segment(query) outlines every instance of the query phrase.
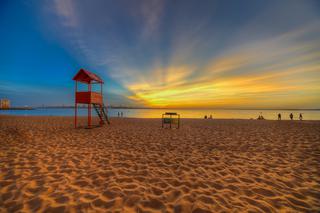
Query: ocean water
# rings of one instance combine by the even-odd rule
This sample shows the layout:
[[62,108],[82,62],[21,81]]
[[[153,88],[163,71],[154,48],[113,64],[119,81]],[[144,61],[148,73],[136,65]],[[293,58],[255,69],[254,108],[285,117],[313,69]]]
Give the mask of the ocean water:
[[[265,119],[272,120],[277,120],[277,114],[281,113],[283,120],[289,120],[290,113],[293,113],[294,117],[294,121],[298,119],[300,113],[302,113],[304,120],[320,120],[320,110],[255,110],[213,109],[108,109],[108,115],[111,117],[117,117],[119,112],[123,112],[123,117],[140,118],[161,118],[162,114],[166,112],[176,112],[180,114],[181,118],[203,118],[206,114],[207,116],[211,115],[215,119],[256,119],[260,114],[264,116]],[[19,110],[0,110],[0,114],[32,116],[74,116],[74,109],[51,108],[49,109]],[[78,115],[83,116],[87,116],[87,109],[79,108],[78,111]],[[92,115],[95,115],[95,111],[92,109]]]

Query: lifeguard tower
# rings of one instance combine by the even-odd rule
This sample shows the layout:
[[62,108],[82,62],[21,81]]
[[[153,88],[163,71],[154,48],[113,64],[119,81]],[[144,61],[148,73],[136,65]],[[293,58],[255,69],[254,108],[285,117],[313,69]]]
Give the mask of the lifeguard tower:
[[[91,105],[92,105],[100,119],[99,123],[101,127],[106,121],[109,125],[110,124],[105,107],[103,103],[103,99],[102,86],[104,83],[102,79],[97,75],[86,70],[82,69],[80,69],[77,74],[72,78],[75,82],[75,118],[74,122],[75,124],[75,128],[77,128],[77,114],[78,104],[87,104],[88,108],[88,127],[91,128]],[[87,84],[88,88],[88,91],[78,91],[78,82],[82,83]],[[92,84],[100,84],[100,93],[98,92],[93,92],[92,89]]]

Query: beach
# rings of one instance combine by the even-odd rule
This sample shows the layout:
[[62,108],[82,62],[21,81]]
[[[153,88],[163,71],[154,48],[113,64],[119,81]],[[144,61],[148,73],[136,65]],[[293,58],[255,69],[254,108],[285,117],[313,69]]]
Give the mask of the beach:
[[[286,121],[223,119],[219,120],[189,119],[182,119],[180,129],[161,129],[161,119],[111,118],[111,125],[89,129],[82,128],[74,129],[74,117],[36,116],[12,116],[0,115],[0,212],[161,212],[292,212],[318,212],[320,208],[320,121]],[[79,122],[85,125],[86,119],[82,117]]]

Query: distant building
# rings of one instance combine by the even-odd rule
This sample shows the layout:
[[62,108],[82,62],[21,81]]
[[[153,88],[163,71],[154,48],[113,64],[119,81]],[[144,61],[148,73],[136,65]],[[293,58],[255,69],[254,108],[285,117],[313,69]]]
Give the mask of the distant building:
[[0,99],[0,109],[6,109],[10,108],[10,100],[6,99]]

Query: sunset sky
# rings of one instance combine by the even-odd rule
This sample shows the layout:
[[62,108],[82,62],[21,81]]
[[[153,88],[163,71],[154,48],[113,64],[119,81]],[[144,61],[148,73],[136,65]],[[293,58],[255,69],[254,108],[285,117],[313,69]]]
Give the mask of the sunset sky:
[[304,0],[232,0],[171,1],[151,0],[140,1],[136,0],[110,0],[41,0],[19,1],[1,0],[0,8],[0,98],[9,98],[15,106],[30,106],[72,104],[74,88],[72,78],[81,67],[100,75],[105,80],[104,91],[108,104],[131,106],[199,108],[320,108],[320,1]]

